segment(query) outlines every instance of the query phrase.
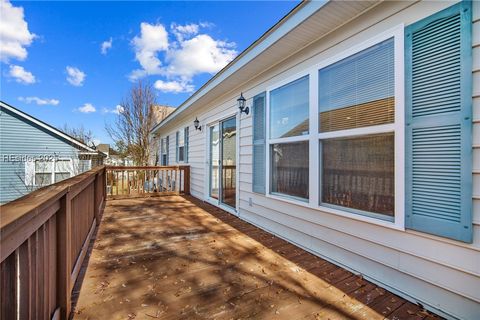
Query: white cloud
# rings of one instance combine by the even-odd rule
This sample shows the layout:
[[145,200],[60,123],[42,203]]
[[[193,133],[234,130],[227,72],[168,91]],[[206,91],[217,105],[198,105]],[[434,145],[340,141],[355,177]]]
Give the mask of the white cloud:
[[35,76],[30,72],[25,70],[23,67],[15,65],[10,65],[9,76],[15,78],[15,81],[20,83],[27,84],[32,84],[36,82]]
[[8,63],[10,59],[25,60],[28,54],[25,47],[30,45],[35,37],[35,35],[28,30],[28,24],[24,18],[24,12],[22,7],[15,7],[7,0],[0,0],[0,10],[1,14],[0,25],[0,61]]
[[207,34],[200,34],[192,38],[181,42],[179,48],[169,51],[167,55],[168,66],[166,70],[168,76],[178,76],[184,79],[190,79],[197,74],[208,73],[212,74],[217,72],[234,59],[237,53],[234,49],[235,44],[222,41],[215,40]]
[[91,113],[96,112],[96,108],[91,104],[89,103],[85,103],[83,106],[78,108],[78,112],[79,111],[83,113]]
[[198,34],[200,26],[197,24],[192,23],[184,25],[177,25],[176,23],[172,23],[171,26],[172,33],[175,35],[178,41],[183,41],[184,38],[187,37]]
[[60,102],[59,100],[55,99],[44,99],[36,97],[19,97],[18,100],[29,104],[32,103],[34,103],[38,105],[51,105],[55,106],[59,104]]
[[[164,26],[160,24],[153,25],[146,23],[141,23],[141,33],[132,40],[136,58],[142,68],[134,70],[128,75],[131,81],[150,75],[159,75],[167,78],[155,81],[155,88],[164,92],[190,92],[194,91],[193,79],[197,74],[208,73],[212,74],[217,72],[234,59],[237,54],[235,43],[212,39],[210,35],[201,32],[202,28],[210,28],[212,24],[205,22],[197,24],[193,23],[182,25],[171,23],[169,35]],[[174,39],[169,40],[169,36]]]
[[131,42],[134,47],[136,59],[143,68],[142,72],[135,70],[130,77],[134,80],[139,77],[151,74],[159,74],[161,71],[161,62],[157,55],[160,51],[164,51],[168,49],[168,34],[164,26],[160,24],[153,25],[146,23],[141,23],[141,31],[140,36],[135,36]]
[[106,55],[109,49],[111,49],[113,40],[111,37],[109,40],[102,42],[101,47],[101,53],[104,55]]
[[124,107],[120,106],[122,105],[117,105],[115,109],[112,112],[116,114],[119,114],[124,112]]
[[102,112],[103,114],[112,113],[117,114],[117,115],[123,112],[124,110],[124,109],[121,105],[117,105],[116,107],[112,109],[104,108],[103,107]]
[[194,86],[185,81],[168,81],[158,80],[154,83],[154,87],[159,90],[163,92],[170,93],[175,93],[190,92],[194,91]]
[[66,78],[69,83],[75,86],[82,86],[84,81],[86,77],[86,74],[77,68],[75,67],[67,66],[66,69],[67,74],[67,78]]

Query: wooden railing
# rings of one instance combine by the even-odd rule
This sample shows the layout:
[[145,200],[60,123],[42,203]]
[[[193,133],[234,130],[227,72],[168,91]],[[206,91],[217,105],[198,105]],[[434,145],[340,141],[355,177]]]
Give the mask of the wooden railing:
[[121,167],[111,166],[106,168],[106,179],[107,197],[112,199],[152,196],[158,195],[177,194],[190,194],[190,166],[157,166],[129,167],[131,166]]
[[98,167],[85,173],[35,191],[21,198],[0,207],[0,230],[1,248],[0,283],[1,319],[68,319],[70,311],[72,289],[87,251],[90,239],[100,219],[106,199],[105,180],[105,167]]

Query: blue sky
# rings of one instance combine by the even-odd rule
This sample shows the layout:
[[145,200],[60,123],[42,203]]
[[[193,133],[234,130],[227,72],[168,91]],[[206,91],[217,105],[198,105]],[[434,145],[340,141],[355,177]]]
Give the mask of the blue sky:
[[112,122],[116,116],[115,111],[135,79],[149,80],[155,86],[159,103],[177,106],[237,55],[246,48],[299,3],[291,1],[273,2],[202,2],[198,1],[184,2],[32,2],[0,0],[2,13],[0,21],[0,62],[1,69],[0,99],[56,127],[66,124],[73,127],[83,126],[93,131],[97,139],[103,143],[112,143],[105,130],[105,122]]

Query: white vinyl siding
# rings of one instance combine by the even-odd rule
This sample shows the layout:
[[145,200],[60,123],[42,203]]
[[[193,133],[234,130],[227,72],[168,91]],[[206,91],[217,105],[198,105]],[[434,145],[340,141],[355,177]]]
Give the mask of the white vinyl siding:
[[[305,206],[293,201],[266,196],[252,191],[253,135],[252,116],[240,115],[238,124],[239,144],[239,164],[237,169],[239,182],[239,217],[275,234],[333,262],[352,270],[375,282],[446,316],[464,318],[476,318],[480,309],[480,210],[480,2],[474,2],[474,20],[473,117],[473,244],[468,244],[411,230],[405,230],[400,226],[392,226],[392,222],[374,222],[360,215],[344,214],[341,210],[335,211],[315,206]],[[401,24],[408,25],[450,6],[455,2],[421,1],[417,3],[403,2],[383,2],[316,42],[288,57],[278,57],[279,64],[238,87],[235,92],[227,92],[193,112],[186,112],[179,120],[173,119],[160,131],[160,135],[169,134],[174,138],[176,131],[193,122],[197,115],[203,131],[191,130],[190,137],[191,194],[200,199],[205,198],[206,164],[206,124],[228,116],[237,109],[236,101],[241,90],[248,100],[246,105],[251,106],[253,97],[283,82],[298,79],[301,73],[375,37]],[[319,155],[318,144],[311,143],[310,161]],[[310,132],[319,132],[313,125],[317,119],[311,119]],[[311,90],[310,95],[318,94]],[[316,110],[319,106],[310,106]]]

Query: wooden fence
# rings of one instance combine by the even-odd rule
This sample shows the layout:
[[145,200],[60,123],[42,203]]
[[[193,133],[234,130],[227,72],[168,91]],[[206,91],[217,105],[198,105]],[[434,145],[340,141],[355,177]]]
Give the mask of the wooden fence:
[[164,166],[112,167],[106,167],[107,198],[112,199],[138,197],[172,194],[190,194],[190,166]]
[[98,167],[85,173],[35,191],[21,198],[0,207],[0,232],[1,246],[0,283],[1,319],[68,319],[70,311],[72,289],[87,251],[91,236],[100,220],[106,197],[105,182],[106,176],[105,167]]

